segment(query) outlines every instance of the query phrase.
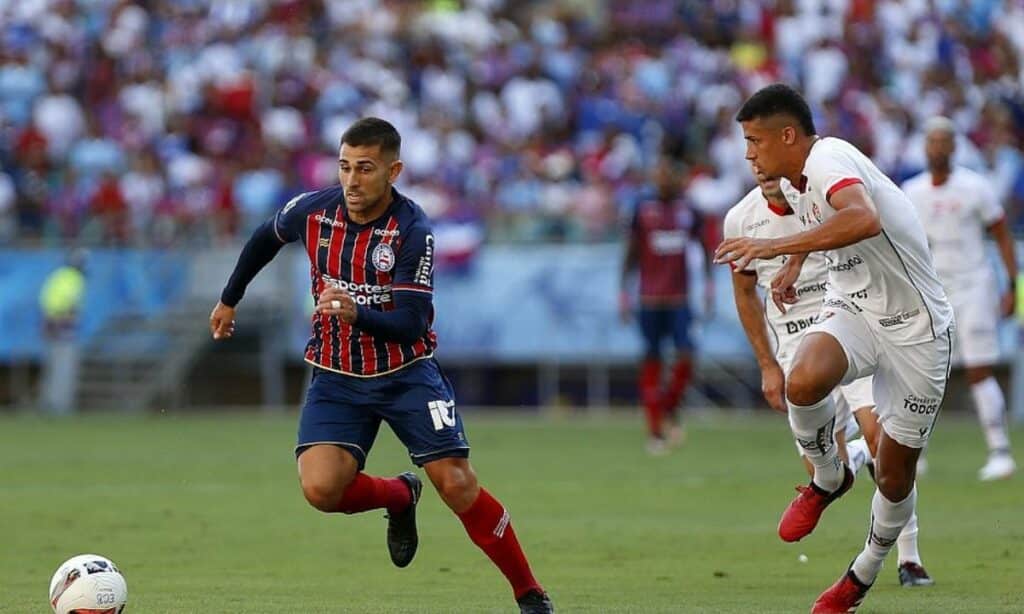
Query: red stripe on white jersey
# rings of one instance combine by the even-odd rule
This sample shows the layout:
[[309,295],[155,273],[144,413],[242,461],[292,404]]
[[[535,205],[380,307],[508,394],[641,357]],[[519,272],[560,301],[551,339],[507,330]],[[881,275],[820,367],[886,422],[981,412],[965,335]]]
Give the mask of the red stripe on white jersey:
[[834,193],[846,187],[858,184],[863,184],[863,181],[859,178],[851,177],[849,178],[845,178],[833,184],[826,194],[826,200],[830,202]]

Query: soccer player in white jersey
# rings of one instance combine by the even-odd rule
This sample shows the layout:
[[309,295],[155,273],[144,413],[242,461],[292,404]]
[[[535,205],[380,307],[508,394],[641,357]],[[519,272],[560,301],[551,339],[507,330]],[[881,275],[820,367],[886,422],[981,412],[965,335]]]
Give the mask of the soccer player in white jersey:
[[[936,117],[927,122],[925,145],[928,170],[908,180],[901,187],[917,208],[927,233],[935,267],[953,306],[958,325],[953,364],[959,361],[964,367],[989,452],[988,462],[979,470],[979,478],[986,481],[1011,477],[1016,468],[1007,431],[1005,398],[992,372],[999,357],[997,326],[1000,318],[1013,315],[1017,269],[1012,238],[1001,207],[987,179],[969,169],[952,165],[956,133],[954,125],[948,118]],[[984,239],[986,230],[995,239],[1009,279],[1002,297],[998,295],[995,277],[986,257]]]
[[854,612],[874,582],[889,551],[914,512],[916,460],[930,437],[944,394],[952,351],[953,312],[931,263],[924,229],[909,199],[864,154],[842,139],[817,137],[808,104],[796,91],[780,83],[761,89],[744,103],[737,115],[747,142],[746,157],[770,178],[784,178],[799,190],[796,212],[806,230],[783,238],[733,238],[724,241],[715,252],[717,262],[731,262],[742,271],[751,260],[790,256],[771,283],[773,299],[781,310],[798,299],[795,284],[809,252],[826,252],[829,285],[818,320],[802,337],[785,384],[790,428],[814,467],[814,477],[784,512],[779,525],[780,538],[795,542],[813,531],[825,508],[852,486],[853,474],[838,456],[834,437],[835,409],[830,392],[837,386],[874,374],[873,392],[881,430],[876,457],[876,486],[866,544],[840,579],[816,599],[812,613]]
[[[786,256],[751,261],[744,270],[733,268],[732,277],[735,304],[742,325],[753,349],[762,375],[762,391],[771,407],[782,414],[788,413],[783,391],[785,378],[802,335],[815,323],[827,286],[827,263],[822,252],[808,254],[796,283],[797,301],[784,311],[758,295],[758,286],[766,295],[771,292],[770,281],[785,263]],[[781,187],[779,179],[769,179],[754,165],[752,169],[758,185],[728,211],[724,223],[724,238],[742,237],[779,238],[801,232],[803,228]],[[840,456],[854,474],[876,454],[878,423],[873,413],[872,376],[865,376],[832,391],[836,409],[836,442]],[[933,584],[919,556],[917,517],[915,513],[901,532],[897,542],[899,566],[898,576],[901,586],[927,586]],[[813,478],[813,466],[803,454],[803,447],[798,446],[803,462]],[[860,429],[864,438],[851,439]]]

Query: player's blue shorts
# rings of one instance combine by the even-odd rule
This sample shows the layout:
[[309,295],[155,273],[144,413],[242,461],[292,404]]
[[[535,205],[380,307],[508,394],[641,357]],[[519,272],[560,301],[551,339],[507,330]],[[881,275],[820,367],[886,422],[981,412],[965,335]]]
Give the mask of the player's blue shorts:
[[460,417],[456,411],[453,388],[434,359],[427,357],[390,374],[367,378],[349,376],[314,367],[314,372],[300,416],[296,456],[314,444],[333,444],[343,447],[354,455],[362,470],[376,437],[381,421],[385,421],[406,447],[413,463],[419,466],[434,460],[451,457],[468,457],[470,449]]
[[691,316],[689,308],[686,304],[676,306],[654,307],[641,307],[638,316],[639,323],[644,340],[646,358],[655,358],[660,357],[662,340],[667,337],[671,338],[677,351],[689,353],[694,349],[690,333]]

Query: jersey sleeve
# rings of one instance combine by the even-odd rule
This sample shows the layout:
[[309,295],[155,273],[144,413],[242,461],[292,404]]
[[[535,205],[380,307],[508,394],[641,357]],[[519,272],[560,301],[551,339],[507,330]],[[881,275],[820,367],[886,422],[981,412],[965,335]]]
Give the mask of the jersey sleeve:
[[[736,205],[727,212],[723,224],[723,239],[737,238],[744,236],[742,233],[742,214],[740,205]],[[729,265],[733,272],[755,274],[752,260],[745,268],[741,270],[736,267],[734,262],[729,262]]]
[[979,175],[976,182],[975,193],[977,213],[985,227],[989,226],[1003,218],[1005,214],[1004,208],[1000,205],[997,195],[984,176]]
[[827,202],[831,205],[831,198],[833,194],[842,188],[857,184],[865,184],[864,180],[856,166],[846,155],[834,151],[830,151],[810,156],[804,170],[810,188],[818,191],[825,196]]
[[433,295],[434,243],[434,237],[429,227],[425,225],[414,225],[404,240],[399,250],[393,283],[393,290],[422,293],[428,295]]
[[285,243],[292,242],[301,239],[304,231],[306,216],[301,205],[311,193],[307,192],[296,196],[286,203],[284,207],[277,212],[273,219],[273,229],[278,239]]

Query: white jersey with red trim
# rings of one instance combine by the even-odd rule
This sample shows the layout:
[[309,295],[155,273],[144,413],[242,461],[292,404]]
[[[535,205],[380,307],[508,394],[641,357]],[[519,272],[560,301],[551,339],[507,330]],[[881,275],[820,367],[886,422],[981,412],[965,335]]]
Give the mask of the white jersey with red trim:
[[[810,254],[804,264],[796,285],[798,302],[788,306],[784,315],[769,298],[771,280],[784,264],[788,256],[781,256],[771,259],[756,259],[747,264],[744,272],[755,274],[758,286],[765,290],[765,314],[777,351],[787,345],[786,341],[790,338],[797,340],[813,322],[820,310],[827,286],[827,264],[824,256],[821,252]],[[756,187],[728,211],[723,224],[724,238],[748,237],[766,239],[779,238],[805,231],[794,210],[788,206],[785,210],[767,201],[759,187]],[[795,202],[797,194],[787,183],[785,190],[792,193],[786,195],[789,202]]]
[[882,228],[881,233],[848,246],[825,252],[830,288],[824,305],[862,315],[870,327],[894,345],[910,345],[930,341],[943,334],[953,321],[953,312],[932,263],[925,231],[914,206],[903,192],[868,158],[851,144],[838,138],[829,137],[820,139],[813,144],[803,170],[804,182],[798,198],[797,213],[806,228],[820,225],[838,213],[830,204],[831,195],[844,187],[861,183],[877,209]]
[[940,185],[935,185],[932,175],[928,170],[903,183],[902,189],[917,209],[926,231],[936,271],[950,294],[956,289],[975,287],[979,282],[988,282],[993,273],[986,256],[984,240],[986,229],[1004,216],[1004,211],[989,183],[982,175],[963,167],[954,166],[946,181]]

